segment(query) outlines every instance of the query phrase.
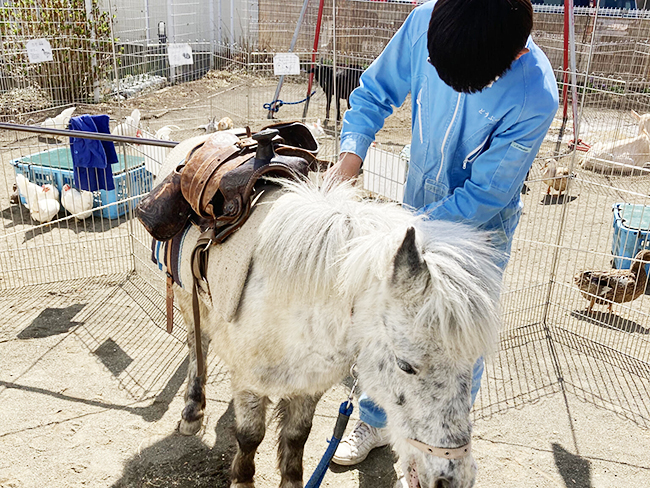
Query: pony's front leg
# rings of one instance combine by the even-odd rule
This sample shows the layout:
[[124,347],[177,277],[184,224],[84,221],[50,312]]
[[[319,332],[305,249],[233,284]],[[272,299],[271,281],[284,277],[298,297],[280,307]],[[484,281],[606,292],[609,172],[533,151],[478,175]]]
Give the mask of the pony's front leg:
[[280,430],[278,452],[278,460],[281,477],[280,488],[303,488],[303,456],[304,446],[311,429],[314,412],[321,395],[313,396],[299,396],[283,399],[279,401],[276,411],[279,422]]
[[326,120],[330,120],[330,112],[332,95],[328,92],[326,92]]
[[[192,295],[176,286],[175,293],[187,330],[187,342],[189,350],[188,382],[184,397],[185,401],[185,406],[182,412],[178,431],[183,435],[194,435],[201,429],[206,403],[205,390],[207,367],[207,357],[210,340],[209,336],[202,329],[201,338],[203,361],[203,371],[198,376],[197,367],[196,342],[192,306]],[[199,306],[202,324],[208,325],[204,320],[208,315],[207,308],[200,299]]]
[[231,474],[232,482],[231,488],[254,488],[253,478],[255,473],[254,459],[257,448],[264,438],[266,427],[266,411],[269,401],[268,397],[261,397],[249,391],[235,391],[233,396],[236,418],[236,437],[238,449],[233,461]]

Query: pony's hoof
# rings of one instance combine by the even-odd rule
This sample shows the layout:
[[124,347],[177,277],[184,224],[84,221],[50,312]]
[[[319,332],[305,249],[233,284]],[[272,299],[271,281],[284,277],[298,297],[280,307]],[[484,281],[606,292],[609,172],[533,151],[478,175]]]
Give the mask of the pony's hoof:
[[192,421],[186,421],[185,419],[181,419],[178,430],[181,435],[188,436],[192,436],[196,434],[201,428],[202,424],[202,420]]
[[201,428],[203,417],[203,410],[197,407],[196,403],[188,403],[185,407],[181,415],[181,420],[179,426],[179,432],[183,435],[191,436],[196,434]]
[[280,485],[280,488],[303,488],[303,484],[302,481],[282,481]]

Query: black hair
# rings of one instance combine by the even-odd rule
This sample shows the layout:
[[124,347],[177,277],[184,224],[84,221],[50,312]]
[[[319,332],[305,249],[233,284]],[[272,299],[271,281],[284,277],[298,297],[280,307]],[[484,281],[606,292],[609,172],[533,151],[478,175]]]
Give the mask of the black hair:
[[429,61],[436,69],[441,79],[458,92],[473,93],[482,90],[508,69],[519,53],[525,46],[533,24],[533,8],[530,0],[438,0],[433,10],[428,31],[428,43]]

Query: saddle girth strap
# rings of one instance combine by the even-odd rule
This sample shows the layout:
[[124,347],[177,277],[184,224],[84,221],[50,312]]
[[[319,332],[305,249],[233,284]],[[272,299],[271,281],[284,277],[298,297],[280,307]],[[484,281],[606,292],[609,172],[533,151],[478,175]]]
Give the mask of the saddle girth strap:
[[202,350],[202,344],[198,290],[199,284],[199,280],[204,281],[205,273],[207,269],[207,263],[209,247],[215,242],[215,232],[214,228],[209,228],[200,235],[192,252],[191,261],[193,278],[192,295],[192,306],[194,326],[195,351],[197,364],[197,378],[199,378],[204,374],[205,368]]
[[202,343],[200,325],[200,315],[198,293],[196,279],[193,280],[192,300],[192,304],[194,324],[194,333],[196,362],[197,366],[196,377],[201,378],[204,373],[204,363],[202,351]]
[[167,243],[165,258],[166,274],[166,329],[168,333],[171,333],[173,329],[173,304],[174,300],[173,283],[173,279],[171,263],[172,247],[171,239]]

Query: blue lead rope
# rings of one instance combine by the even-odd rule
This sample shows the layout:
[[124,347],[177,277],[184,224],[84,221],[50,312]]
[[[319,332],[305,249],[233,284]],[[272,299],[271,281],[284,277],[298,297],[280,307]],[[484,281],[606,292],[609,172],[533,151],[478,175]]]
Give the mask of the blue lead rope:
[[322,481],[337,448],[345,431],[349,418],[353,411],[353,406],[351,401],[347,400],[340,405],[339,412],[332,438],[330,439],[328,447],[314,472],[305,486],[305,488],[317,488],[321,485]]
[[285,102],[281,100],[275,100],[269,103],[263,104],[263,108],[270,111],[274,112],[278,112],[282,105],[291,105],[303,103],[316,93],[315,89],[310,95],[303,99],[295,102]]

